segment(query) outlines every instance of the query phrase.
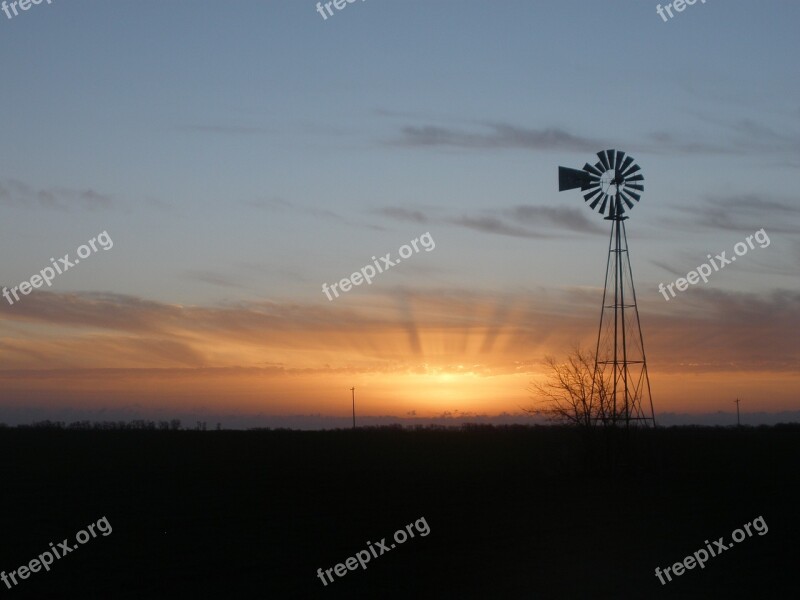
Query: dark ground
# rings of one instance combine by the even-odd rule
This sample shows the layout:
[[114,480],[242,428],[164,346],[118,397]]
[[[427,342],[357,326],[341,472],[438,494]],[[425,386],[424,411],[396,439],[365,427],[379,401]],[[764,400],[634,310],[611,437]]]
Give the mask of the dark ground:
[[[106,515],[114,533],[97,537],[10,590],[0,583],[0,597],[31,598],[622,598],[799,598],[797,537],[800,493],[800,426],[741,429],[675,428],[644,432],[627,442],[632,457],[609,472],[601,439],[589,444],[575,431],[559,428],[474,428],[462,431],[377,429],[318,432],[264,431],[105,431],[0,429],[2,492],[0,570],[13,571],[66,537],[73,545],[76,532]],[[732,531],[760,515],[769,527],[767,535],[750,537],[662,587],[654,573],[655,566],[667,567],[723,535],[727,545]],[[317,568],[329,569],[367,546],[424,517],[431,534],[412,539],[325,587],[317,577]]]

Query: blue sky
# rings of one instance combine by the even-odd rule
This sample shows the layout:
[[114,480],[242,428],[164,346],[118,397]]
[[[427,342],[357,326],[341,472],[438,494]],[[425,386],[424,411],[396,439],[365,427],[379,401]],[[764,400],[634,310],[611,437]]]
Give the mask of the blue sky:
[[[563,296],[602,286],[608,224],[584,205],[578,192],[557,193],[557,166],[580,167],[603,148],[621,148],[635,157],[645,172],[645,194],[627,226],[641,307],[663,319],[695,318],[752,299],[763,313],[797,300],[800,218],[795,181],[800,162],[800,85],[796,66],[800,4],[785,2],[699,1],[665,24],[651,2],[357,1],[323,21],[312,1],[154,2],[53,0],[8,19],[0,12],[0,105],[4,106],[0,170],[2,284],[13,286],[105,229],[116,245],[60,278],[48,294],[106,294],[169,306],[226,307],[263,303],[309,307],[328,303],[319,289],[429,230],[438,246],[336,302],[359,314],[403,294],[452,295],[563,307]],[[669,305],[658,295],[657,283],[671,281],[763,227],[772,243]],[[44,309],[17,322],[20,310],[3,320],[13,338],[29,327],[57,330],[65,324]],[[797,344],[766,339],[753,351],[767,364],[773,351],[797,367]],[[18,349],[9,351],[12,365],[25,366]],[[719,316],[718,328],[739,318],[733,313]],[[720,345],[746,344],[726,333]],[[662,355],[676,361],[674,344]]]

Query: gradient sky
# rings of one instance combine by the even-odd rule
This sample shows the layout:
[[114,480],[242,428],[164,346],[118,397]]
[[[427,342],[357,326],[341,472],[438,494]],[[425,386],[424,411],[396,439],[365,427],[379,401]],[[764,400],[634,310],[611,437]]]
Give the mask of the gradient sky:
[[[627,225],[656,413],[730,413],[738,395],[744,412],[799,411],[800,213],[796,184],[800,160],[799,3],[707,0],[663,23],[653,1],[357,1],[323,21],[311,0],[212,2],[202,0],[159,2],[53,0],[8,19],[0,12],[0,157],[0,285],[13,287],[105,230],[114,247],[97,253],[13,305],[0,297],[0,422],[76,415],[348,415],[354,385],[361,415],[513,414],[532,404],[527,387],[541,375],[544,355],[563,356],[572,344],[595,344],[608,240],[608,222],[585,206],[579,192],[557,192],[557,166],[580,167],[603,148],[619,148],[634,156],[645,174],[645,195]],[[667,303],[657,290],[763,227],[770,241]],[[330,302],[321,290],[427,231],[436,245]]]

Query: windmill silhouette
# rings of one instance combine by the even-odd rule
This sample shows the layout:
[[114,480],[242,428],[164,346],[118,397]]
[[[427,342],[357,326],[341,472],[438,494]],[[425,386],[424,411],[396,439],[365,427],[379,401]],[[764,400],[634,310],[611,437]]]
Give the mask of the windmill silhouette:
[[[612,221],[603,298],[592,382],[592,395],[598,373],[612,396],[601,403],[600,413],[594,420],[600,419],[605,425],[626,425],[656,426],[642,334],[625,229],[626,211],[640,201],[644,178],[634,159],[623,152],[611,149],[596,153],[599,159],[595,165],[585,164],[582,170],[559,167],[559,191],[580,188],[589,207],[604,215],[604,220]],[[645,411],[649,407],[649,416]]]
[[351,386],[350,390],[352,394],[352,407],[353,413],[352,411],[353,424],[352,428],[354,429],[356,428],[355,415],[354,391],[354,389],[356,388],[352,387]]

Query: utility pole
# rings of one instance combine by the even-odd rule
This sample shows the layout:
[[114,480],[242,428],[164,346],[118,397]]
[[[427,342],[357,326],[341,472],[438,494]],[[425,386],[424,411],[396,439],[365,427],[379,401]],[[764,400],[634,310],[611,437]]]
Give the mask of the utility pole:
[[740,414],[739,405],[740,401],[738,398],[734,401],[737,405],[737,427],[739,427],[741,426],[740,419]]
[[353,414],[353,428],[354,430],[356,426],[355,423],[355,413],[354,394],[354,387],[351,387],[352,398]]

